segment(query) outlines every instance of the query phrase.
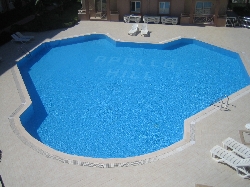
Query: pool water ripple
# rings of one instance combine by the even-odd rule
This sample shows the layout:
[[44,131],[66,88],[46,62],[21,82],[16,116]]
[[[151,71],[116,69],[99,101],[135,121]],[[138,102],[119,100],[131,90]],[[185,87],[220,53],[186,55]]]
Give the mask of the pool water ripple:
[[66,45],[51,47],[48,43],[41,56],[35,55],[31,58],[22,60],[18,66],[30,95],[34,112],[33,116],[22,115],[21,120],[24,127],[31,135],[46,145],[56,150],[70,154],[98,158],[123,158],[141,155],[157,151],[183,139],[184,120],[209,106],[219,98],[229,95],[249,85],[249,78],[238,54],[228,51],[216,52],[213,46],[198,41],[181,39],[176,45],[168,44],[161,45],[151,44],[130,44],[115,42],[105,36],[90,39],[86,36]]

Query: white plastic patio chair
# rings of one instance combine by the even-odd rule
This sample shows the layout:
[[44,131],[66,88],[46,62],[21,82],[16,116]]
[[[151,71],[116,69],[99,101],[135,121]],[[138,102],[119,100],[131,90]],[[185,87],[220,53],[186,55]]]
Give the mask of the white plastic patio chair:
[[226,149],[230,148],[233,152],[240,156],[244,158],[250,158],[250,148],[249,148],[246,146],[238,142],[232,138],[229,137],[222,142],[224,148]]
[[249,130],[250,130],[250,123],[247,123],[245,126],[246,129]]
[[250,173],[249,169],[250,165],[250,160],[249,158],[245,159],[243,159],[232,152],[225,149],[217,145],[210,150],[210,151],[212,158],[219,163],[219,162],[224,163],[236,169],[238,175],[244,178],[250,178]]
[[127,33],[130,35],[134,35],[139,31],[138,24],[133,24],[131,30]]
[[17,32],[15,33],[18,37],[28,39],[34,39],[34,36],[26,36],[20,33],[21,32]]
[[12,41],[24,43],[30,41],[30,39],[25,38],[21,38],[14,34],[13,34],[10,36],[14,39]]
[[147,24],[143,24],[141,30],[141,36],[144,35],[144,36],[149,34],[147,33],[149,32],[147,28]]

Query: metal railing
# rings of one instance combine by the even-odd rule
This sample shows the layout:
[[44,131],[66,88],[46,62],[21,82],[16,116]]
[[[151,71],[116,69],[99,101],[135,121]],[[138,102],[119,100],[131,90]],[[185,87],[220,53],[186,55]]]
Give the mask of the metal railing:
[[250,17],[227,17],[226,20],[226,26],[229,27],[233,27],[237,26],[240,27],[250,28]]
[[238,17],[238,24],[241,28],[242,27],[250,28],[250,17]]
[[235,26],[237,22],[237,17],[227,17],[226,20],[226,27],[235,27]]
[[86,14],[86,9],[80,9],[79,11],[78,9],[78,14]]
[[213,24],[214,22],[214,15],[208,14],[194,14],[193,21],[193,23],[198,24]]
[[[225,20],[226,18],[226,27],[234,27],[236,26],[241,27],[250,28],[250,17],[227,17],[225,15],[222,17],[226,17]],[[193,23],[198,24],[214,24],[214,19],[215,15],[209,14],[194,14],[193,17]],[[191,16],[187,13],[183,13],[182,12],[181,17],[189,17]]]

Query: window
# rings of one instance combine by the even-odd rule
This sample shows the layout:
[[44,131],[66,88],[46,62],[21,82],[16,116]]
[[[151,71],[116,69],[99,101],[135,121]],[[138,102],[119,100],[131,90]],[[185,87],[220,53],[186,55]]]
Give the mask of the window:
[[159,14],[169,14],[170,12],[170,2],[159,2]]
[[106,0],[95,0],[95,7],[97,12],[101,12],[106,11]]
[[131,8],[131,12],[140,13],[141,9],[141,2],[139,1],[131,1],[131,5],[130,3]]
[[196,8],[195,13],[198,14],[211,14],[212,2],[196,2]]

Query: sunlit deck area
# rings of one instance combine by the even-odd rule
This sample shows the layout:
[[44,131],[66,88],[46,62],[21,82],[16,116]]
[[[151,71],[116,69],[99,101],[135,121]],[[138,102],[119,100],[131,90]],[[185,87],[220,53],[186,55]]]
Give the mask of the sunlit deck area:
[[[113,38],[121,41],[144,42],[155,43],[171,41],[174,38],[194,38],[210,44],[225,48],[239,53],[241,56],[248,74],[250,74],[250,53],[249,49],[250,41],[250,34],[249,29],[245,28],[212,27],[210,26],[188,26],[174,25],[148,24],[148,29],[150,33],[150,37],[144,37],[139,34],[135,36],[130,36],[127,34],[131,27],[132,23],[93,21],[83,21],[71,28],[35,33],[24,33],[35,36],[35,40],[24,44],[9,42],[0,47],[0,55],[2,59],[0,62],[0,95],[1,99],[0,110],[0,149],[2,152],[2,156],[0,164],[0,175],[5,186],[41,187],[46,186],[94,186],[92,187],[101,186],[158,186],[181,187],[186,186],[194,187],[196,183],[216,187],[246,187],[250,185],[250,180],[241,178],[235,170],[224,164],[217,163],[211,158],[210,151],[213,146],[218,145],[222,146],[222,141],[228,137],[230,137],[242,143],[239,130],[246,130],[245,125],[250,122],[250,85],[231,96],[227,110],[219,108],[215,110],[206,109],[195,121],[195,143],[185,149],[177,149],[174,154],[152,162],[135,166],[127,165],[123,167],[105,168],[96,167],[92,165],[86,166],[81,166],[70,163],[64,163],[40,153],[24,143],[11,127],[9,117],[22,103],[20,96],[19,90],[26,90],[23,82],[19,82],[20,88],[18,88],[13,75],[13,69],[16,65],[16,63],[23,55],[23,49],[29,51],[34,49],[42,42],[51,40],[93,33],[101,33],[108,34]],[[245,141],[249,141],[249,135],[246,134]],[[142,23],[138,23],[141,29]]]

